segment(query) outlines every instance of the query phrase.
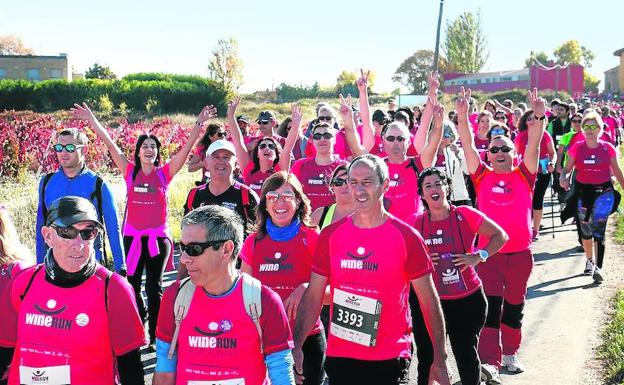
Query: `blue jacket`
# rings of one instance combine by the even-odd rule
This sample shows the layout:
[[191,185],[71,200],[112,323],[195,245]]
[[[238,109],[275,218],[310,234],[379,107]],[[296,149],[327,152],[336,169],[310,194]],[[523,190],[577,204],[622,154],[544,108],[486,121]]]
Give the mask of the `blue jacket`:
[[[53,201],[61,197],[71,195],[83,197],[90,200],[98,208],[97,198],[91,198],[95,190],[96,174],[85,167],[80,173],[73,178],[68,178],[61,169],[54,173],[46,185],[45,198],[46,209],[50,206]],[[106,230],[113,257],[115,271],[126,270],[125,258],[120,229],[120,223],[117,214],[116,202],[109,183],[105,181],[102,185],[102,201],[101,205],[103,213],[99,213],[103,217]],[[44,224],[41,196],[44,177],[40,179],[38,190],[38,202],[36,226],[36,248],[37,262],[42,264],[47,248],[40,230]],[[102,239],[97,237],[95,247],[97,261],[102,261]]]

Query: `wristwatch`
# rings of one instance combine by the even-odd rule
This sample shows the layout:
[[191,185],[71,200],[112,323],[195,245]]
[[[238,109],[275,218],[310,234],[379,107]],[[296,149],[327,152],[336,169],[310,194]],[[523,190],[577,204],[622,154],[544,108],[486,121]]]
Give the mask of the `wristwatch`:
[[489,257],[489,253],[485,250],[484,249],[480,249],[476,251],[476,254],[478,254],[481,260],[481,262],[486,262]]

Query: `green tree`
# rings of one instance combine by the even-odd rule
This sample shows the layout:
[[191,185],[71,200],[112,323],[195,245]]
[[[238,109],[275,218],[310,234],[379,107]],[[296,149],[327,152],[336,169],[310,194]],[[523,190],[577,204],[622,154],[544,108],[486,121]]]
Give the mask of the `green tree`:
[[216,82],[229,92],[235,92],[239,89],[243,82],[243,74],[242,76],[243,62],[239,55],[238,44],[234,38],[230,38],[229,40],[219,39],[217,45],[213,51],[208,67],[211,79],[215,80]]
[[542,51],[536,52],[531,51],[530,55],[525,61],[525,67],[529,67],[536,61],[542,64],[546,65],[550,60],[548,56],[549,55]]
[[592,75],[587,71],[585,69],[584,74],[584,91],[587,92],[598,92],[598,88],[600,81],[598,78]]
[[0,37],[0,55],[31,55],[35,53],[31,48],[27,48],[19,37],[12,35],[5,35]]
[[[432,68],[434,55],[433,51],[427,50],[419,50],[404,60],[401,64],[395,71],[392,80],[410,88],[412,93],[417,94],[425,94],[427,91],[427,77]],[[450,65],[444,57],[440,55],[439,60],[439,72],[442,73],[455,71],[454,67]]]
[[466,73],[474,73],[480,71],[488,60],[489,54],[487,50],[487,41],[481,26],[481,20],[479,10],[477,13],[465,12],[452,22],[447,22],[445,33],[445,39],[443,45],[443,50],[449,63],[451,63],[458,71]]
[[[351,71],[343,70],[339,75],[336,82],[336,92],[341,93],[346,96],[348,94],[355,96],[359,94],[358,89],[357,91],[356,81],[359,76],[359,71]],[[376,78],[376,74],[371,70],[369,77],[368,83],[369,91],[373,88]]]
[[590,50],[583,46],[581,46],[577,40],[569,40],[554,50],[553,54],[558,64],[562,65],[571,64],[581,64],[588,68],[590,68],[595,57],[594,53]]
[[113,73],[109,66],[105,65],[101,65],[95,62],[85,73],[85,79],[99,79],[112,80],[117,79],[116,73]]

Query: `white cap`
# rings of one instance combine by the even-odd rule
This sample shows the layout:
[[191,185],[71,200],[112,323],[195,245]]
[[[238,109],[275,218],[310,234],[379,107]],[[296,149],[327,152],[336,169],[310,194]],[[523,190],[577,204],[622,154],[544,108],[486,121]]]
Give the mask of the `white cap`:
[[223,140],[218,140],[213,142],[208,148],[207,151],[207,155],[209,156],[213,154],[215,152],[219,150],[225,150],[230,152],[234,155],[236,155],[235,149],[233,144],[230,141],[221,139]]

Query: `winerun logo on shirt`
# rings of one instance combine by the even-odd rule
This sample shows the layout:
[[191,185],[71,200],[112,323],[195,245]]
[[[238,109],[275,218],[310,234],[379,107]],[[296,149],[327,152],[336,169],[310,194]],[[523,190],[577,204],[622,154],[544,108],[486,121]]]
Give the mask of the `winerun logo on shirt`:
[[58,315],[62,313],[66,310],[66,306],[62,306],[56,310],[57,302],[53,299],[49,299],[46,304],[46,309],[36,304],[34,306],[35,310],[41,314],[31,313],[26,313],[25,318],[25,324],[29,325],[52,328],[66,330],[70,330],[75,320],[58,317]]
[[198,326],[193,327],[195,331],[201,335],[195,336],[192,335],[188,337],[189,346],[195,348],[220,349],[236,349],[237,345],[237,338],[231,338],[221,336],[233,330],[233,325],[232,321],[226,320],[222,320],[219,322],[210,322],[208,325],[208,330],[204,330]]
[[347,256],[352,259],[340,259],[340,267],[344,269],[374,271],[378,271],[378,263],[365,261],[374,254],[371,252],[367,253],[365,247],[358,247],[355,254],[347,251]]
[[308,184],[313,185],[323,185],[326,183],[324,174],[320,173],[322,174],[319,174],[318,178],[309,178],[308,180]]
[[259,266],[259,272],[274,272],[288,270],[292,270],[294,266],[290,263],[286,263],[287,258],[288,260],[288,255],[285,255],[280,252],[276,252],[273,257],[264,256],[264,258],[267,263],[261,263]]

